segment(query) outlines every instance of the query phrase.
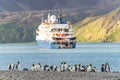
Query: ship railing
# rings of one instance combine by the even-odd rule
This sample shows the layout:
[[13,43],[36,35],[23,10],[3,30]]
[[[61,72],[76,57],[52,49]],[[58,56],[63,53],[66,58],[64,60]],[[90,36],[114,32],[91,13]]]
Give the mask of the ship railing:
[[76,36],[73,35],[69,35],[71,36],[54,36],[57,38],[71,38]]
[[60,43],[65,43],[63,42],[72,43],[77,41],[75,40],[68,40],[70,41],[66,40],[55,40],[51,42]]
[[73,34],[73,31],[69,32],[49,32],[52,34]]
[[59,28],[64,29],[69,29],[71,27],[67,24],[61,24],[57,25],[59,24],[53,24],[55,25],[50,25],[50,29],[61,29]]

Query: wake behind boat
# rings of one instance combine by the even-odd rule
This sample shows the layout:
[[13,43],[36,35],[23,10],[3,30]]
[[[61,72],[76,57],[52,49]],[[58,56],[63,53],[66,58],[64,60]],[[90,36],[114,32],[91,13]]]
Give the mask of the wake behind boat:
[[42,22],[39,26],[37,30],[36,31],[36,40],[39,46],[39,47],[44,48],[60,49],[67,48],[75,48],[76,46],[76,37],[74,35],[71,22],[70,21],[64,22],[62,20],[62,16],[60,15],[59,14],[57,18],[55,15],[52,15],[48,14],[48,19],[43,21]]

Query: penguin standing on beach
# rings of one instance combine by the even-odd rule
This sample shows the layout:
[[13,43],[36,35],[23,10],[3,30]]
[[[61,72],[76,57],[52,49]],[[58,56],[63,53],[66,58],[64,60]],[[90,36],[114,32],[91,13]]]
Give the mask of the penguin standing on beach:
[[105,65],[103,63],[101,67],[101,72],[105,72]]
[[35,66],[36,65],[32,64],[31,69],[33,71],[35,71]]
[[105,66],[105,70],[106,72],[110,72],[110,67],[108,63],[106,63]]
[[8,70],[11,70],[12,68],[10,63],[8,66]]
[[63,67],[64,69],[62,70],[67,71],[68,70],[68,66],[66,62],[64,62],[64,66]]
[[16,65],[16,70],[20,70],[20,62],[18,61]]
[[63,62],[61,62],[60,69],[60,71],[64,71],[64,66]]
[[82,72],[86,72],[87,69],[86,66],[82,66],[81,69]]
[[77,71],[80,71],[81,70],[80,66],[82,65],[78,64],[77,65]]
[[8,66],[8,70],[12,70],[12,72],[15,68],[15,64],[11,63],[13,64],[9,64]]
[[93,67],[92,72],[97,72],[97,71],[96,67]]
[[92,70],[92,64],[91,64],[87,66],[87,72],[91,72]]
[[41,64],[39,63],[36,65],[35,66],[36,71],[40,71],[41,69]]

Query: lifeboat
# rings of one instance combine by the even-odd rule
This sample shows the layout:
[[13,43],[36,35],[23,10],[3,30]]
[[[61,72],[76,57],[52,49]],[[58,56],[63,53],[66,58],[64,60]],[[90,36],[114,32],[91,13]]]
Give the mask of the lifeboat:
[[65,34],[61,34],[62,37],[67,36]]
[[56,34],[57,37],[60,37],[60,34]]
[[57,37],[62,37],[66,36],[66,34],[56,34]]

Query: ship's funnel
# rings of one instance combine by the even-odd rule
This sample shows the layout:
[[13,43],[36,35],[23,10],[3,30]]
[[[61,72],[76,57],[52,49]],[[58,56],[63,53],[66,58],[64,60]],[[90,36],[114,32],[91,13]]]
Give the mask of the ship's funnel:
[[61,15],[58,15],[58,23],[61,24],[62,24],[62,19]]

